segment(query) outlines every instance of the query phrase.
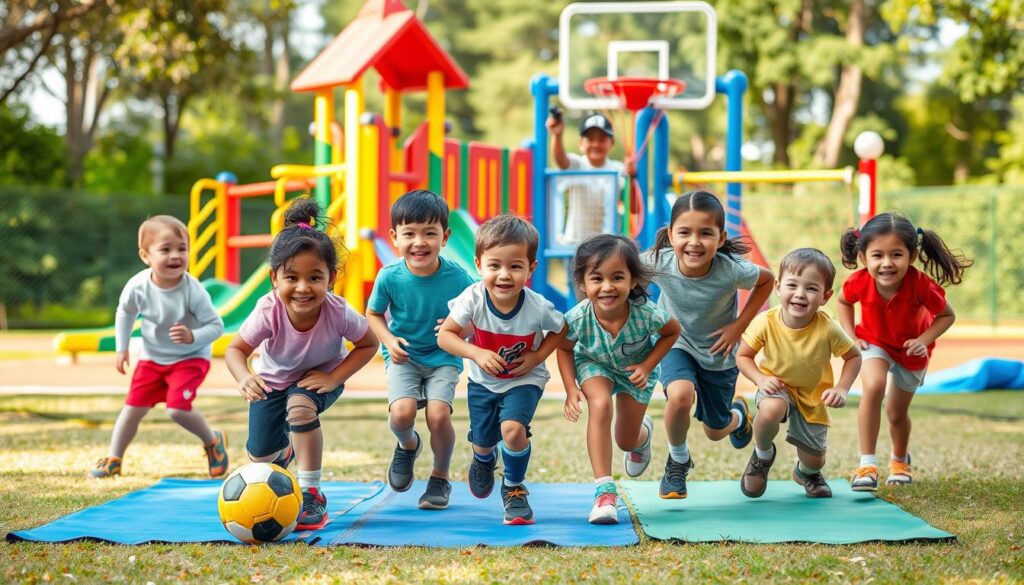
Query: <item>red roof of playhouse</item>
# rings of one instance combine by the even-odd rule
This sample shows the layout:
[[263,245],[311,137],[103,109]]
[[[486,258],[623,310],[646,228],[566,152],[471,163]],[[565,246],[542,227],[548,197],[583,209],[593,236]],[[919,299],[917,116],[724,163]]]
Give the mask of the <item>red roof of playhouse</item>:
[[427,74],[432,71],[443,71],[445,89],[460,89],[468,87],[469,81],[465,73],[436,41],[415,14],[400,0],[368,0],[357,16],[291,83],[291,89],[296,92],[313,91],[348,84],[360,78],[370,66],[374,67],[388,87],[399,90],[426,89]]

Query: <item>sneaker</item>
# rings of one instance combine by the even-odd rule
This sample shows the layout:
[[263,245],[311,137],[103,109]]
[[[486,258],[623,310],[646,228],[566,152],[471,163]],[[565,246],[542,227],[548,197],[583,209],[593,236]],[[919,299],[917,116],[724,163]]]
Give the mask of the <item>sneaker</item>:
[[426,490],[420,498],[418,505],[420,509],[433,509],[440,510],[448,507],[451,490],[451,483],[446,479],[434,476],[430,476],[428,480]]
[[740,411],[743,415],[742,419],[738,427],[730,433],[730,440],[734,448],[739,449],[747,447],[751,441],[753,435],[752,424],[752,419],[745,401],[742,397],[736,397],[732,403],[732,408]]
[[214,430],[214,439],[212,443],[204,447],[208,461],[208,467],[210,478],[218,478],[222,477],[227,473],[229,464],[228,454],[226,450],[227,444],[227,436],[222,431]]
[[689,472],[694,466],[691,456],[685,464],[678,463],[668,455],[666,463],[664,473],[659,486],[659,496],[663,499],[685,499],[687,496],[686,479]]
[[653,436],[653,422],[650,416],[645,415],[641,424],[648,429],[648,437],[646,442],[638,448],[624,453],[624,467],[628,476],[633,477],[638,477],[645,471],[648,466],[651,459],[651,440]]
[[117,457],[109,456],[98,460],[94,469],[90,470],[89,475],[94,478],[106,478],[121,474],[121,469],[122,459]]
[[599,485],[596,490],[594,504],[589,516],[589,522],[592,524],[614,524],[618,523],[617,512],[617,491],[614,483],[605,483]]
[[328,517],[326,496],[317,488],[311,487],[302,489],[303,504],[295,530],[301,531],[306,530],[316,530],[321,528],[327,523]]
[[885,485],[896,485],[894,486],[909,485],[912,483],[912,471],[909,453],[907,459],[907,463],[895,460],[890,460],[890,471]]
[[741,479],[741,492],[746,496],[752,498],[757,498],[762,496],[766,489],[768,481],[768,475],[777,453],[773,444],[773,453],[770,460],[764,460],[758,457],[755,450],[753,451]]
[[388,482],[392,489],[397,492],[403,492],[408,490],[411,486],[414,480],[414,464],[423,447],[422,441],[418,433],[416,433],[417,442],[417,447],[413,450],[408,450],[401,448],[400,444],[396,446],[391,464],[388,469]]
[[272,461],[272,464],[277,465],[286,470],[295,457],[295,452],[293,447],[289,444],[286,451],[284,455]]
[[873,492],[877,490],[878,486],[878,470],[876,465],[866,465],[858,467],[851,482],[851,487],[852,491],[867,492]]
[[501,490],[501,494],[504,506],[504,524],[509,525],[527,525],[534,524],[533,512],[526,497],[530,494],[524,485],[512,486],[507,486],[502,483]]
[[807,497],[814,498],[832,498],[832,493],[831,489],[820,472],[808,474],[803,473],[799,468],[799,462],[793,469],[792,477],[795,482],[804,486]]
[[468,482],[470,491],[475,497],[483,499],[488,497],[492,492],[494,485],[494,472],[496,467],[497,459],[496,453],[492,453],[493,457],[491,461],[487,462],[482,461],[474,455],[468,473]]

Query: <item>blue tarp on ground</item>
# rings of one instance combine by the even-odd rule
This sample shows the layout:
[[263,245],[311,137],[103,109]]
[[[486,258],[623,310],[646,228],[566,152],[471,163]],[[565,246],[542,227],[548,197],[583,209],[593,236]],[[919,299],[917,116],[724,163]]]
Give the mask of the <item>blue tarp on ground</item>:
[[1024,361],[998,358],[978,358],[955,367],[928,374],[924,385],[917,390],[917,394],[939,394],[976,392],[991,389],[1024,389]]

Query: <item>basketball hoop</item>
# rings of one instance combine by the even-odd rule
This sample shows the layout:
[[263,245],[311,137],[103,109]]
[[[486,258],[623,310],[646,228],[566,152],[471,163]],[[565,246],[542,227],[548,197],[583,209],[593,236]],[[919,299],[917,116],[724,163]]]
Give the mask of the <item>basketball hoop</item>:
[[[614,97],[620,107],[632,113],[631,125],[627,128],[623,128],[624,146],[635,162],[646,148],[651,133],[649,130],[643,145],[634,151],[633,133],[636,126],[636,117],[639,110],[652,105],[656,107],[652,102],[659,97],[672,98],[682,93],[687,86],[683,80],[669,78],[625,77],[612,78],[600,77],[586,80],[583,88],[589,94],[601,97]],[[625,200],[626,212],[629,217],[629,231],[635,239],[643,228],[644,202],[636,179],[630,179],[630,196]],[[656,127],[664,112],[659,108],[651,123],[651,127]],[[618,122],[624,122],[620,116]]]

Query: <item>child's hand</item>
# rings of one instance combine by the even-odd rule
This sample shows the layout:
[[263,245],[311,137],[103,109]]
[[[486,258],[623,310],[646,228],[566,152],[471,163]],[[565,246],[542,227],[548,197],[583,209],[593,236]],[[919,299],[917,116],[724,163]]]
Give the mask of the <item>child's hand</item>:
[[473,361],[482,369],[487,373],[493,376],[497,377],[505,370],[508,365],[504,359],[495,352],[480,348],[473,356]]
[[339,386],[329,373],[318,370],[309,370],[297,384],[299,387],[316,392],[319,394],[329,393]]
[[579,417],[582,413],[581,401],[582,393],[579,387],[574,384],[566,390],[566,397],[564,407],[564,415],[566,420],[570,422],[577,422]]
[[628,177],[636,177],[637,173],[636,168],[636,164],[632,157],[627,157],[624,163],[624,171]]
[[523,361],[510,371],[509,375],[513,377],[519,377],[529,372],[534,368],[541,363],[539,356],[535,351],[525,351],[522,356]]
[[859,349],[864,350],[868,349],[869,343],[862,339],[858,338],[854,340],[856,344]]
[[824,405],[833,408],[842,408],[846,403],[848,390],[840,388],[830,388],[822,393],[822,401]]
[[642,364],[636,364],[625,367],[626,372],[632,372],[628,379],[633,385],[639,389],[645,389],[651,372],[647,367]]
[[402,364],[408,362],[409,358],[409,354],[401,347],[409,345],[408,341],[400,337],[393,337],[391,341],[385,344],[389,353],[390,360],[396,364]]
[[434,329],[435,335],[436,336],[439,332],[441,328],[441,327],[445,321],[445,318],[441,318],[437,320],[437,323]]
[[919,338],[915,338],[907,341],[904,343],[903,347],[907,349],[907,356],[926,357],[928,354],[927,345],[921,342]]
[[268,389],[261,377],[255,374],[251,374],[241,382],[239,387],[239,391],[242,397],[246,399],[249,403],[257,402],[266,398],[266,393]]
[[192,332],[189,328],[179,323],[175,323],[170,329],[169,332],[171,341],[177,344],[189,344],[193,343],[194,339]]
[[732,352],[738,344],[741,339],[743,330],[736,321],[711,333],[708,338],[718,336],[717,340],[712,346],[709,351],[712,356],[718,353],[727,354]]
[[765,394],[774,395],[784,392],[788,389],[784,382],[782,382],[779,378],[772,376],[766,376],[758,385],[758,389],[762,390]]
[[546,122],[546,127],[551,134],[557,137],[562,135],[564,130],[564,122],[561,118],[557,118],[553,115],[549,115]]
[[126,351],[121,351],[116,353],[115,364],[117,371],[121,374],[126,374],[127,370],[129,366],[129,353]]

